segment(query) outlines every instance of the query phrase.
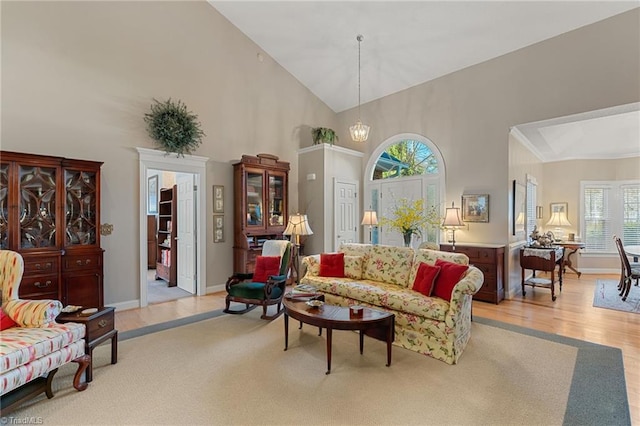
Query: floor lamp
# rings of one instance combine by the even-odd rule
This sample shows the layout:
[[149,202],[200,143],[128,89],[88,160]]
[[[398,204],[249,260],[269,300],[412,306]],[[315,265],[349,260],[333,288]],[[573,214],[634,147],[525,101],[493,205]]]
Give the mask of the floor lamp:
[[373,210],[365,210],[361,224],[361,225],[370,227],[369,228],[369,243],[373,244],[372,237],[372,227],[378,225],[377,214],[377,212]]
[[300,236],[312,235],[313,233],[309,225],[307,216],[297,213],[290,216],[287,226],[283,234],[292,236],[292,243],[294,244],[292,252],[292,266],[295,272],[295,283],[299,284],[299,265],[300,243]]
[[464,222],[461,221],[459,214],[459,208],[455,208],[453,202],[451,208],[446,208],[445,218],[444,219],[442,225],[446,230],[451,230],[452,234],[452,239],[448,241],[451,242],[453,251],[455,251],[455,233],[456,229],[464,226]]

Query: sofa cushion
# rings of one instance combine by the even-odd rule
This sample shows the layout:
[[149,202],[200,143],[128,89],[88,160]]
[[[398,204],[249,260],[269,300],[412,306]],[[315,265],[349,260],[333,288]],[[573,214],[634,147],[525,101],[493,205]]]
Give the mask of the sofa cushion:
[[351,256],[362,256],[366,258],[370,252],[373,246],[369,244],[355,243],[342,243],[338,251],[346,255]]
[[0,370],[5,371],[24,365],[61,349],[67,346],[71,343],[81,340],[85,335],[85,325],[77,323],[71,323],[59,324],[54,322],[38,328],[14,327],[10,329],[2,331],[1,337],[2,343],[0,346]]
[[442,267],[430,265],[421,261],[413,285],[412,289],[426,296],[431,296],[432,291],[437,277]]
[[278,275],[280,270],[280,266],[281,256],[256,256],[256,264],[253,277],[254,282],[262,283],[266,283],[269,276],[274,275]]
[[409,280],[414,254],[413,249],[406,247],[400,247],[377,245],[372,247],[368,257],[365,261],[365,266],[363,272],[363,278],[370,280],[399,285],[404,287],[408,287],[412,284]]
[[363,262],[364,258],[363,256],[352,256],[344,255],[344,276],[348,278],[357,279],[361,279],[362,277]]
[[7,302],[3,307],[4,310],[19,327],[41,327],[55,321],[55,319],[60,313],[63,307],[61,302],[56,300],[29,300],[15,299]]
[[[266,283],[260,282],[255,282],[245,281],[231,286],[228,292],[230,296],[247,299],[261,300],[265,300],[265,289]],[[278,299],[282,294],[282,290],[279,286],[274,286],[269,297],[272,299]],[[280,276],[278,277],[286,278],[286,276]]]
[[412,284],[414,281],[420,261],[431,265],[435,265],[437,259],[440,259],[459,264],[468,265],[469,261],[468,257],[464,254],[447,252],[425,249],[416,250],[409,280]]
[[443,321],[449,308],[449,303],[442,299],[433,297],[428,297],[413,290],[399,285],[367,280],[353,280],[346,278],[325,277],[305,276],[300,283],[315,286],[318,291],[348,298],[363,303],[385,308],[394,311],[404,312],[417,317],[426,318]]
[[443,259],[436,259],[436,265],[442,268],[436,280],[434,289],[432,294],[445,300],[451,301],[452,291],[455,286],[470,267],[467,265],[462,265],[442,260]]
[[322,253],[320,256],[320,271],[319,275],[323,277],[345,277],[344,270],[345,268],[344,253]]

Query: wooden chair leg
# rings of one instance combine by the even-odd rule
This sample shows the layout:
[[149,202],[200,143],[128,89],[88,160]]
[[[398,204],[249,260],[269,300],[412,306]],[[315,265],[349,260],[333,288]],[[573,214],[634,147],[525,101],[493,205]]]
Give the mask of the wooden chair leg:
[[74,376],[73,385],[76,390],[81,391],[85,390],[89,384],[85,381],[82,381],[82,375],[89,366],[91,362],[91,356],[86,354],[71,361],[79,364],[76,372]]

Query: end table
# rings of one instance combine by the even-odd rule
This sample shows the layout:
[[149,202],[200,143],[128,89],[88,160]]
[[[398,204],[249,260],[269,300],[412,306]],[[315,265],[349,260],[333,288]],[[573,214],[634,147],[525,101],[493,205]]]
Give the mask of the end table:
[[[85,353],[91,356],[94,348],[108,339],[111,339],[111,364],[117,364],[117,340],[118,332],[114,327],[115,323],[114,316],[115,307],[102,307],[95,313],[88,315],[83,315],[79,312],[73,313],[62,313],[55,320],[60,323],[72,322],[85,324],[86,332],[85,337]],[[86,381],[91,383],[92,377],[93,358],[86,372]]]

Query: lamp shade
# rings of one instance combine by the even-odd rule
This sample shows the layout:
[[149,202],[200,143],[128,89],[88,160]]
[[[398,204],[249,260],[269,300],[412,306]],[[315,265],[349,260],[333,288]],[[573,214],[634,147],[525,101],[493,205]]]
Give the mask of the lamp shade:
[[307,216],[297,213],[290,216],[287,226],[283,234],[286,235],[312,235],[313,233],[309,225]]
[[374,226],[378,224],[377,213],[376,211],[372,210],[365,210],[364,215],[362,220],[361,225],[365,225]]
[[443,221],[442,226],[446,228],[450,228],[463,227],[464,225],[460,218],[459,212],[460,208],[455,208],[453,202],[451,208],[446,208],[445,217]]
[[546,225],[549,226],[559,227],[562,226],[571,226],[571,224],[568,220],[565,213],[563,212],[555,211],[557,212],[553,212],[551,217],[549,221],[548,221]]

